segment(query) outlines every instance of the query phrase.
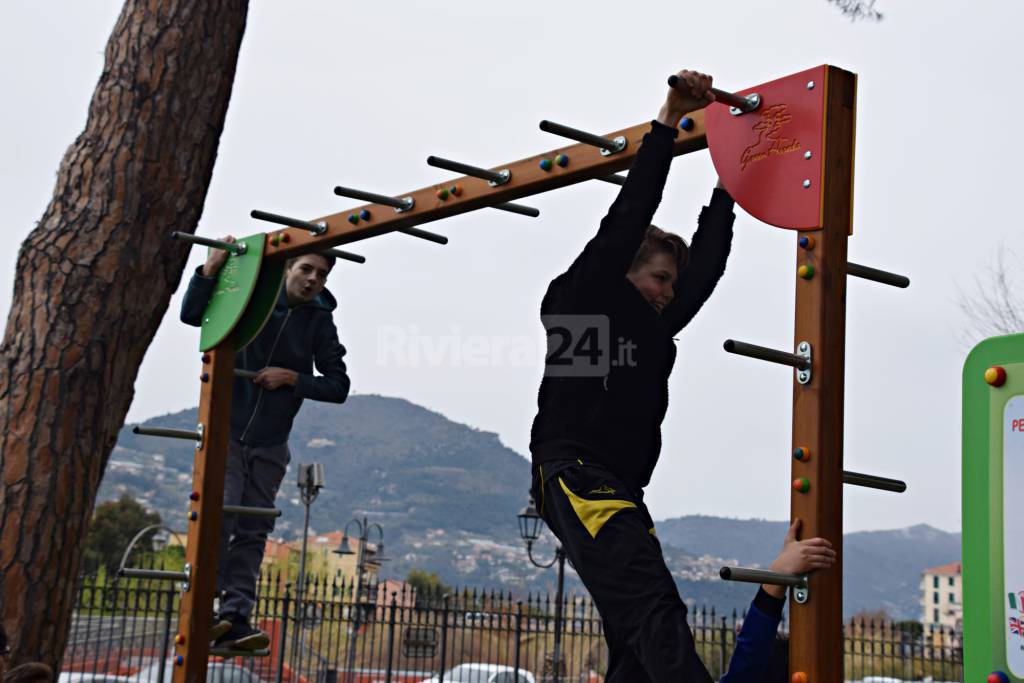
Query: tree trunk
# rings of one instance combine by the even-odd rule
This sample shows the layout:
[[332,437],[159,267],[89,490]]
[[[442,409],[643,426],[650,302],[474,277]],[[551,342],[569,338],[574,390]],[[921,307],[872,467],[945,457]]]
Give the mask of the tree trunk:
[[38,660],[57,668],[64,650],[86,532],[101,477],[133,397],[133,387],[141,361],[165,313],[186,262],[188,247],[171,239],[172,230],[193,232],[201,215],[228,106],[247,10],[247,0],[127,0],[107,45],[104,69],[91,101],[86,128],[62,159],[53,197],[39,223],[22,245],[17,264],[14,294],[2,347],[0,374],[0,616],[14,647],[12,664]]

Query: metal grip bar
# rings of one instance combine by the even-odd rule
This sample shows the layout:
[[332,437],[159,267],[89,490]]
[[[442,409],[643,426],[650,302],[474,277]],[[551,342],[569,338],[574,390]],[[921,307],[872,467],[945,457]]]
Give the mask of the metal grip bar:
[[388,196],[341,186],[336,186],[333,191],[337,195],[389,206],[396,209],[405,210],[411,209],[414,204],[412,198],[399,199]]
[[610,139],[546,120],[542,120],[539,125],[540,130],[562,136],[612,152],[619,152],[627,146],[625,138]]
[[854,263],[848,261],[847,266],[847,273],[849,275],[901,288],[909,287],[910,281],[908,277]]
[[153,579],[179,581],[189,581],[190,577],[188,572],[131,568],[121,568],[118,572],[118,576],[130,578]]
[[734,567],[721,567],[720,572],[720,577],[725,580],[775,585],[792,586],[800,588],[806,587],[807,583],[805,576],[801,575],[782,573],[765,570]]
[[362,264],[366,262],[366,258],[363,256],[342,250],[333,248],[325,250],[319,253],[333,256],[339,259],[343,259],[344,260]]
[[899,480],[860,473],[845,471],[843,473],[843,482],[846,484],[878,489],[901,493],[906,491],[907,486],[905,482]]
[[732,353],[775,363],[791,366],[800,370],[804,370],[811,366],[811,361],[803,356],[729,339],[725,341],[723,345],[725,351]]
[[252,218],[269,222],[289,227],[298,227],[303,228],[315,234],[322,234],[327,228],[327,223],[323,221],[316,223],[262,211],[260,210],[253,210],[249,213]]
[[619,185],[621,186],[625,184],[626,178],[623,176],[617,174],[613,174],[608,176],[599,176],[594,179],[602,181],[609,183]]
[[132,430],[134,434],[150,436],[154,436],[190,440],[200,442],[202,441],[202,435],[196,431],[164,428],[135,426]]
[[[748,96],[740,95],[712,87],[710,90],[715,96],[715,102],[735,107],[743,112],[747,112],[754,111],[758,106],[761,100]],[[677,75],[673,75],[668,78],[668,85],[673,88],[676,88],[680,80]]]
[[223,508],[223,513],[242,516],[276,518],[282,516],[282,510],[275,508],[263,508],[244,506],[225,505]]
[[245,253],[247,249],[247,245],[241,242],[235,243],[230,243],[218,240],[203,237],[180,231],[176,231],[171,233],[173,238],[192,243],[218,249],[229,251],[240,255]]
[[530,217],[539,217],[540,213],[539,209],[518,204],[512,203],[504,203],[502,204],[494,205],[493,208]]
[[234,375],[236,378],[247,379],[251,380],[256,377],[258,373],[254,371],[247,370],[236,368],[234,370]]
[[396,231],[401,232],[408,235],[413,236],[442,245],[446,245],[448,242],[448,237],[416,228],[409,227],[411,228],[401,228]]
[[496,185],[500,185],[508,182],[511,178],[510,172],[506,169],[499,172],[489,170],[455,161],[433,156],[428,156],[427,160],[427,164],[431,166],[448,170],[466,175],[480,178],[488,181]]

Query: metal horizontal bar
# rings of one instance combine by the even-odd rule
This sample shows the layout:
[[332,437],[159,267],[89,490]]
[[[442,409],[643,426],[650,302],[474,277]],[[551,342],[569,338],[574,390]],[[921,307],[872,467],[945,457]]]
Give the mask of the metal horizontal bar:
[[275,508],[264,508],[244,506],[226,505],[223,508],[223,513],[241,516],[275,518],[282,516],[282,510]]
[[541,130],[547,132],[565,137],[611,152],[618,152],[624,149],[627,141],[621,136],[615,139],[610,139],[584,131],[546,120],[542,120],[539,125]]
[[493,208],[530,217],[539,217],[540,213],[539,209],[518,204],[512,203],[497,204]]
[[253,209],[250,213],[250,216],[255,219],[261,220],[289,227],[297,227],[305,229],[314,234],[322,234],[328,227],[326,221],[312,222]]
[[238,368],[234,368],[234,375],[236,378],[247,379],[251,380],[257,376],[258,372]]
[[511,175],[507,168],[500,171],[494,171],[451,160],[434,156],[430,156],[426,159],[428,165],[479,178],[486,180],[496,185],[500,185],[509,182]]
[[231,657],[266,657],[270,655],[270,650],[266,648],[257,650],[227,649],[223,648],[210,648],[208,655],[228,658]]
[[409,198],[398,199],[393,197],[341,186],[336,186],[333,191],[337,195],[361,200],[392,207],[397,209],[406,210],[411,209],[414,204],[413,200]]
[[791,366],[801,370],[806,369],[810,366],[810,362],[807,358],[791,353],[729,339],[724,342],[723,347],[728,352],[770,362]]
[[[326,220],[330,227],[324,235],[314,236],[303,230],[289,230],[289,240],[273,240],[274,235],[268,233],[264,254],[270,260],[283,260],[309,253],[314,253],[410,227],[418,226],[484,208],[592,180],[599,177],[627,170],[631,164],[644,136],[650,129],[650,121],[643,122],[608,133],[608,137],[622,137],[628,140],[627,148],[618,154],[604,155],[597,148],[584,144],[568,144],[553,150],[538,150],[530,156],[504,164],[516,181],[493,187],[483,180],[473,177],[452,178],[451,182],[462,186],[462,193],[443,202],[437,202],[438,184],[433,184],[404,192],[412,201],[413,207],[401,212],[381,211],[381,204],[369,203],[329,214],[312,220]],[[704,110],[698,110],[688,115],[694,123],[693,130],[675,140],[671,153],[675,156],[707,149],[707,140],[704,130]],[[545,171],[537,163],[538,158],[554,156],[563,152],[572,159],[572,164],[556,173]],[[372,220],[353,223],[348,220],[349,215],[368,209],[373,215]]]
[[150,427],[144,427],[136,425],[133,429],[133,433],[140,435],[152,436],[182,439],[196,441],[202,441],[202,437],[197,431]]
[[907,486],[905,482],[899,480],[860,473],[845,471],[843,473],[843,483],[847,484],[901,493],[906,491]]
[[361,264],[366,263],[366,258],[363,256],[342,250],[338,249],[328,249],[321,252],[321,253],[333,256],[339,259]]
[[448,238],[442,235],[416,228],[401,228],[397,231],[408,235],[416,237],[439,244],[444,245],[448,244]]
[[625,184],[626,178],[627,177],[616,174],[614,174],[607,176],[599,176],[595,179],[609,183],[619,185],[621,186]]
[[849,275],[901,288],[909,287],[910,281],[908,277],[854,263],[848,261],[847,266],[847,273]]
[[[757,109],[757,103],[745,96],[726,91],[716,88],[710,88],[711,92],[715,95],[715,102],[738,108],[744,112],[749,112]],[[673,88],[677,86],[680,80],[677,75],[673,75],[668,78],[668,85]]]
[[188,572],[131,568],[123,568],[119,570],[118,575],[122,577],[148,579],[179,581],[189,581],[189,576]]
[[171,233],[173,238],[192,243],[222,250],[230,251],[236,254],[245,254],[247,247],[245,243],[230,243],[219,240],[207,238],[180,231],[176,231]]
[[724,580],[785,586],[804,587],[807,585],[806,577],[801,575],[782,573],[765,570],[734,567],[721,567],[719,576]]

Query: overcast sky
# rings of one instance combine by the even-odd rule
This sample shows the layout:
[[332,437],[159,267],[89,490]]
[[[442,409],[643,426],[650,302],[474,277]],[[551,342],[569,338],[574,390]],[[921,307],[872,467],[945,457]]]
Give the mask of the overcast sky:
[[[216,167],[198,234],[252,234],[268,228],[247,217],[252,207],[308,218],[357,204],[331,195],[335,183],[396,195],[452,176],[423,163],[429,153],[490,167],[562,144],[536,127],[543,117],[600,133],[650,120],[662,102],[666,75],[686,66],[711,72],[720,88],[740,89],[827,62],[859,73],[855,224],[850,260],[910,275],[909,291],[853,280],[848,291],[846,468],[908,480],[906,495],[847,489],[845,516],[848,531],[927,523],[950,531],[960,529],[960,373],[965,352],[955,295],[992,259],[999,244],[1022,248],[1020,213],[1003,200],[1020,195],[1021,113],[1019,30],[1024,23],[1024,3],[879,0],[883,23],[852,23],[824,0],[716,2],[318,2],[253,0]],[[446,248],[397,233],[347,247],[368,257],[365,265],[339,263],[328,284],[341,303],[336,316],[355,391],[407,398],[463,423],[498,433],[505,444],[525,455],[542,364],[522,348],[543,343],[538,304],[549,280],[564,269],[593,232],[617,188],[593,181],[522,201],[541,208],[539,220],[486,210],[426,226],[451,237]],[[735,242],[726,275],[709,303],[684,333],[672,381],[662,458],[646,498],[656,518],[695,514],[784,519],[789,513],[791,372],[724,352],[720,343],[730,337],[782,349],[793,344],[794,234],[761,224],[738,209]],[[62,153],[81,130],[120,2],[6,0],[0,23],[0,199],[7,250],[0,258],[0,310],[7,319],[17,246],[45,210]],[[198,332],[176,320],[183,283],[140,371],[130,421],[194,406],[198,399]],[[656,223],[689,235],[715,181],[710,158],[700,153],[676,158]]]

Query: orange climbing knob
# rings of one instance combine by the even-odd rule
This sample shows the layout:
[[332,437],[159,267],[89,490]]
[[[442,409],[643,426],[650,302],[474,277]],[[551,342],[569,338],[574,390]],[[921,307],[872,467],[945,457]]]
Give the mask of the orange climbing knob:
[[1000,366],[992,366],[987,369],[984,374],[984,379],[989,385],[997,387],[1001,386],[1006,382],[1007,374],[1004,368]]
[[811,455],[810,449],[804,446],[799,446],[794,449],[793,454],[793,458],[801,462],[809,462]]
[[814,277],[815,271],[814,265],[806,264],[802,265],[798,268],[798,273],[799,277],[806,280],[810,280]]
[[808,683],[809,679],[806,673],[801,671],[793,673],[791,680],[792,683]]
[[803,477],[799,477],[793,481],[792,486],[794,490],[801,493],[805,493],[809,491],[810,487],[810,483],[808,479]]

